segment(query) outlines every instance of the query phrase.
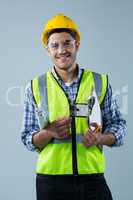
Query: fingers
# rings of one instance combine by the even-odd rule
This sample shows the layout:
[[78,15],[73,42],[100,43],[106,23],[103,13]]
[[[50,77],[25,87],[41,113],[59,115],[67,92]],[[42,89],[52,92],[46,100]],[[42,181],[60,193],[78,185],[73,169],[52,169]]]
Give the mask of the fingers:
[[86,134],[83,139],[83,143],[86,147],[90,147],[94,145],[96,145],[97,139],[95,135],[89,132],[89,133]]
[[69,123],[68,125],[66,124],[61,126],[56,127],[56,131],[58,132],[62,132],[63,130],[67,130],[68,131],[69,130],[70,132],[71,125]]
[[97,134],[96,136],[97,131],[97,127],[98,127],[97,123],[92,123],[88,129],[87,128],[86,134],[85,134],[83,139],[83,143],[86,147],[90,147],[94,145],[97,145]]
[[55,121],[55,125],[58,127],[65,125],[71,125],[71,118],[69,117],[64,117],[62,118],[61,118]]
[[58,132],[56,132],[56,137],[61,138],[65,138],[69,137],[70,133],[70,128],[68,126],[64,126],[59,128],[58,127]]
[[61,118],[57,120],[50,124],[50,127],[49,127],[52,132],[53,137],[56,138],[61,139],[69,137],[70,133],[71,122],[71,118],[69,117],[64,117],[62,118]]
[[96,123],[94,122],[90,124],[90,126],[89,130],[93,131],[93,133],[96,133],[102,130],[102,127]]
[[66,139],[72,136],[66,132],[63,132],[59,134],[55,134],[54,138],[59,139]]

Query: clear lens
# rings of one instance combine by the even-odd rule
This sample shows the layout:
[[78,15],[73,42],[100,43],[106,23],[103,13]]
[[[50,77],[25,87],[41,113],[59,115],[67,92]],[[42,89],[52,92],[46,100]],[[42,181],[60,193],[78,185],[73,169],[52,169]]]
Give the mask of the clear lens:
[[74,47],[75,40],[67,40],[63,42],[49,42],[47,46],[47,47],[53,51],[57,51],[60,47],[64,49],[70,49]]

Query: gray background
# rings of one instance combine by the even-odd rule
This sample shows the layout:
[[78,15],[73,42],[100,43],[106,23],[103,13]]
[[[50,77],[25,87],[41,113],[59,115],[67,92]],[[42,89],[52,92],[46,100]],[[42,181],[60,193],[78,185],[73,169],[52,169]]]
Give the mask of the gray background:
[[[23,90],[28,81],[32,79],[36,74],[40,74],[47,70],[52,64],[41,43],[40,36],[44,23],[52,16],[59,12],[63,12],[72,18],[77,22],[81,35],[81,44],[80,51],[78,55],[78,63],[84,67],[88,67],[96,71],[109,74],[111,82],[114,92],[118,94],[121,108],[126,119],[129,119],[127,99],[128,101],[128,92],[129,78],[131,81],[132,55],[132,37],[133,3],[129,0],[88,0],[80,1],[73,0],[61,1],[53,0],[55,1],[15,0],[0,0],[0,66],[1,70],[0,83],[0,109],[1,113],[0,118],[1,123],[0,144],[0,200],[19,200],[28,199],[35,200],[35,165],[37,157],[36,153],[29,152],[22,144],[20,140],[20,131],[21,127],[23,106],[22,104]],[[131,156],[132,142],[133,138],[131,134],[131,126],[128,126],[128,134],[125,141],[125,145],[120,148],[105,148],[105,153],[107,157],[107,168],[106,177],[113,194],[115,200],[133,200],[132,183],[133,175],[132,171],[133,167],[133,156]]]

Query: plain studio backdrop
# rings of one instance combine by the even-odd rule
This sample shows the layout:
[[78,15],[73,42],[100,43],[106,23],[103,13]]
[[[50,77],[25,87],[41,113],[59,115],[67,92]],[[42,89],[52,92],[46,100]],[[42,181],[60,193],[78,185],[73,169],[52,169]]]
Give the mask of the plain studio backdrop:
[[[24,1],[16,0],[0,0],[0,90],[0,120],[1,124],[0,143],[0,200],[35,200],[35,170],[37,153],[30,152],[21,144],[20,133],[22,121],[23,103],[23,95],[26,84],[37,75],[44,73],[49,68],[53,66],[45,50],[42,45],[40,37],[44,24],[51,17],[58,13],[64,13],[77,22],[81,35],[81,45],[77,60],[82,67],[89,68],[100,73],[107,73],[111,84],[113,88],[113,93],[118,97],[121,110],[128,122],[130,121],[128,110],[129,83],[131,79],[132,68],[133,64],[132,60],[133,44],[132,38],[133,32],[132,22],[133,18],[133,1],[115,0],[87,0],[47,1],[41,0],[37,1],[33,0]],[[125,145],[120,148],[104,148],[107,159],[107,170],[105,174],[115,200],[133,200],[133,192],[132,188],[133,182],[133,156],[131,156],[133,138],[130,125],[128,123],[128,132],[125,141]],[[133,96],[130,89],[130,96]]]

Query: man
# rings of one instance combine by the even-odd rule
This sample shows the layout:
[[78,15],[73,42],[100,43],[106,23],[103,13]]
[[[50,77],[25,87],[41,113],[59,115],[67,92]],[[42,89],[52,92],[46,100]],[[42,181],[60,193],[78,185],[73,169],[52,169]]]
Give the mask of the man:
[[58,14],[48,21],[42,34],[42,41],[53,63],[53,68],[46,73],[33,79],[28,85],[25,92],[24,109],[24,121],[22,133],[22,140],[28,149],[39,153],[36,172],[37,172],[36,180],[37,200],[64,200],[68,199],[83,200],[112,200],[112,195],[104,177],[105,167],[105,158],[103,152],[103,144],[111,147],[122,145],[125,132],[126,124],[120,113],[119,109],[116,102],[112,97],[112,91],[106,75],[100,75],[89,70],[80,68],[76,62],[76,58],[80,43],[80,34],[74,21],[68,17],[62,14]]

